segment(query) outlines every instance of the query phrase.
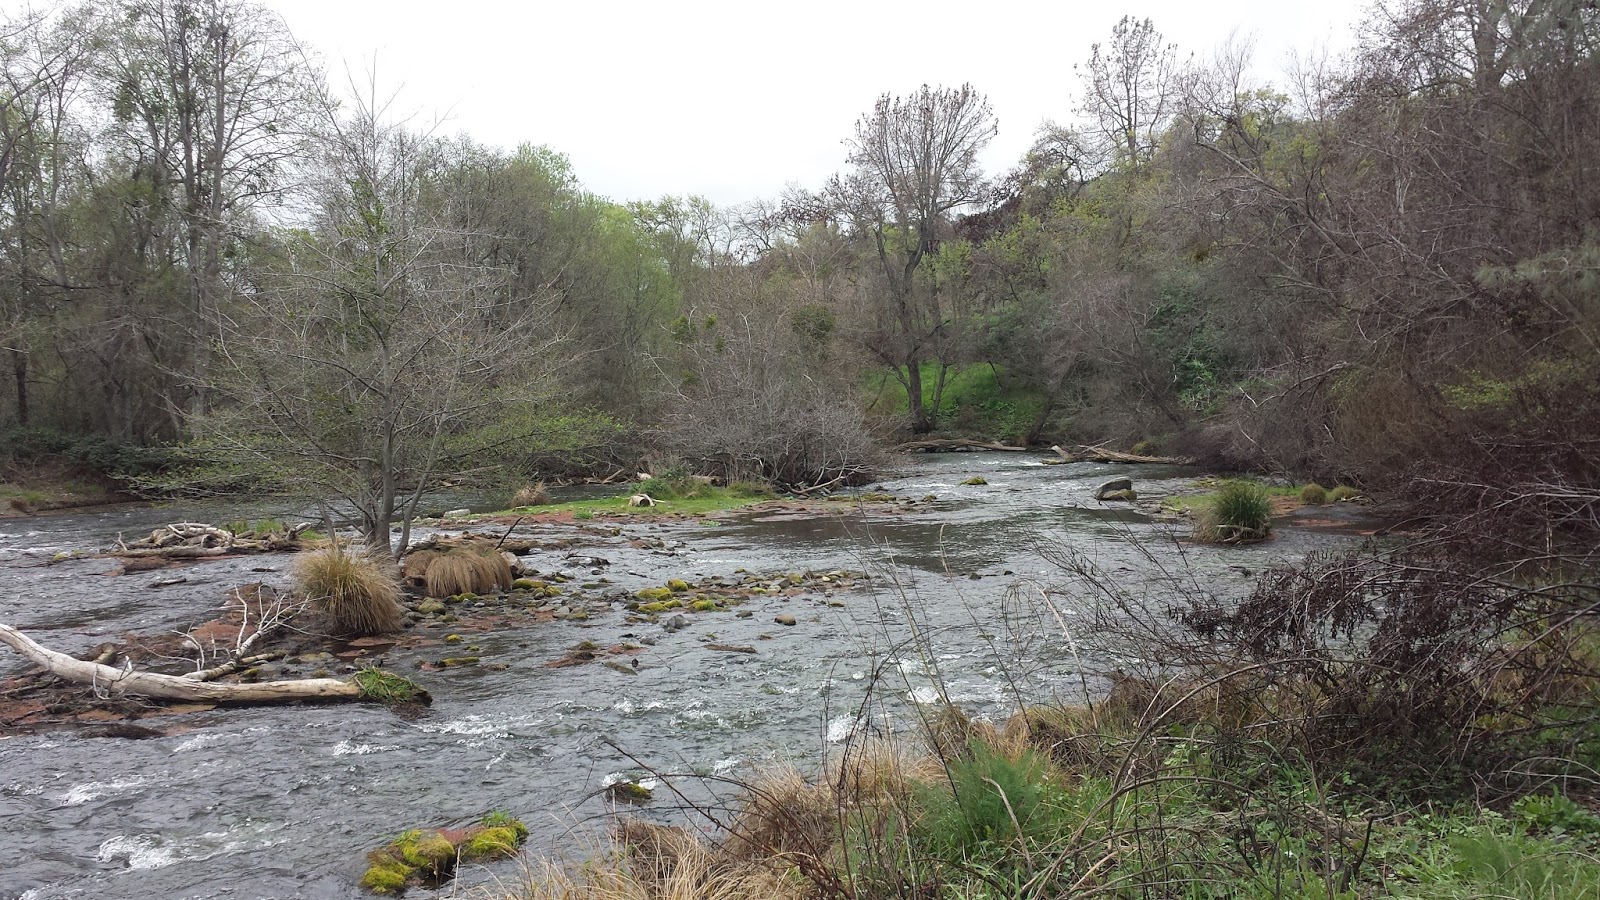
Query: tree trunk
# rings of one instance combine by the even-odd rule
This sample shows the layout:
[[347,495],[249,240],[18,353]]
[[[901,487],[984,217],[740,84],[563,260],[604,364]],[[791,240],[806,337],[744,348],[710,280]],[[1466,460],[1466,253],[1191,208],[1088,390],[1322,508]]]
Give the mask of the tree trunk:
[[26,427],[30,424],[30,406],[28,388],[28,365],[26,352],[12,348],[11,352],[13,373],[15,381],[16,408],[18,425]]
[[41,646],[11,626],[0,624],[0,641],[57,677],[75,683],[89,684],[113,696],[127,695],[199,702],[253,704],[298,701],[334,702],[359,700],[362,689],[355,683],[326,678],[267,682],[247,684],[210,682],[182,677],[132,671],[82,660]]

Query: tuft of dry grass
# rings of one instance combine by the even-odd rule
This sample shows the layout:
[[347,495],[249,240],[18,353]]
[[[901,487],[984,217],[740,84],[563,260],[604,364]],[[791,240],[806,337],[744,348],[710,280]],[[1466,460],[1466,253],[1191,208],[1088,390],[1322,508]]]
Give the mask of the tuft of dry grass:
[[400,582],[391,562],[360,551],[336,545],[306,554],[296,563],[294,577],[296,590],[307,599],[313,608],[327,616],[333,633],[351,636],[380,634],[397,630],[405,618],[399,603]]
[[630,820],[619,822],[613,850],[590,860],[576,871],[547,860],[540,862],[522,887],[512,896],[520,900],[757,900],[801,900],[811,895],[808,884],[778,867],[758,865],[731,857],[726,851],[681,829]]
[[513,574],[509,563],[496,551],[489,547],[454,547],[447,550],[425,550],[413,552],[407,556],[404,565],[405,578],[412,583],[423,587],[428,596],[441,598],[466,593],[482,594],[511,589]]
[[542,480],[531,486],[524,486],[517,490],[513,496],[512,501],[512,507],[524,507],[548,505],[552,502],[546,483]]

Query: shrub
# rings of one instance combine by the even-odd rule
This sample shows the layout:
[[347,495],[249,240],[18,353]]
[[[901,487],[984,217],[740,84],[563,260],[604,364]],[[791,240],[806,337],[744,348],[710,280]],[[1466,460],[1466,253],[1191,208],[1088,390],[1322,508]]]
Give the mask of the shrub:
[[1361,496],[1359,491],[1352,487],[1344,485],[1340,485],[1335,487],[1329,494],[1329,500],[1332,502],[1346,502],[1357,498]]
[[1299,493],[1299,497],[1305,504],[1321,505],[1328,502],[1328,490],[1314,482],[1302,487]]
[[379,634],[399,629],[404,613],[398,603],[400,584],[390,563],[367,554],[336,546],[305,555],[295,567],[295,588],[319,611],[329,617],[332,632],[352,636]]
[[1270,533],[1270,499],[1265,489],[1258,484],[1248,481],[1236,480],[1223,483],[1201,514],[1196,531],[1196,539],[1209,542],[1238,543],[1265,539]]

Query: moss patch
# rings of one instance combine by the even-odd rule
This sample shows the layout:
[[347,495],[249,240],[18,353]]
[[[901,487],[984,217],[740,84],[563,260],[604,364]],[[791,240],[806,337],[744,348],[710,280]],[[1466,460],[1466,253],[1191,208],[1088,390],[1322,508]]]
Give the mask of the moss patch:
[[416,829],[405,831],[385,846],[366,855],[368,866],[360,881],[361,887],[375,894],[396,896],[412,885],[439,885],[451,877],[459,860],[494,859],[514,856],[528,835],[528,830],[522,822],[503,812],[493,812],[483,817],[478,823],[467,829]]

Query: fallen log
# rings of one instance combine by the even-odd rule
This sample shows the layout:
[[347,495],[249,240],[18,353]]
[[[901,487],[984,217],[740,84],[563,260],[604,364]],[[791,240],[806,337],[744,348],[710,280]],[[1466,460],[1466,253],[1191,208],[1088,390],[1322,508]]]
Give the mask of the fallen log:
[[1069,450],[1058,446],[1052,446],[1051,450],[1066,462],[1081,462],[1145,464],[1192,465],[1194,460],[1183,457],[1155,456],[1127,453],[1096,446],[1080,445]]
[[136,671],[130,668],[117,668],[83,660],[44,647],[11,626],[0,624],[0,641],[59,679],[88,685],[111,696],[130,696],[212,703],[259,704],[297,701],[340,702],[362,699],[362,688],[356,683],[327,678],[249,683],[225,683]]
[[897,452],[947,452],[963,450],[981,450],[1015,452],[1025,452],[1030,448],[1005,444],[997,442],[987,442],[968,439],[935,439],[903,443],[892,448]]

